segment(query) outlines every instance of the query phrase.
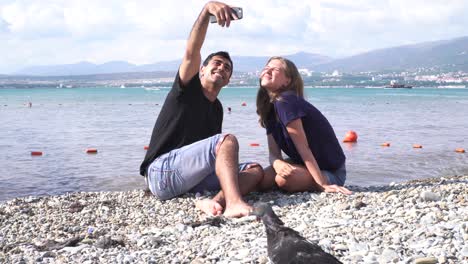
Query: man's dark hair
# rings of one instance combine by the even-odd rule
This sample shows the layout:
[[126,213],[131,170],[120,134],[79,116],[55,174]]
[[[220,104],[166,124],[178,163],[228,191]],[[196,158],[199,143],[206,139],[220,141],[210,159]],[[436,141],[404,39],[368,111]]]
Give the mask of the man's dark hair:
[[231,75],[233,71],[233,63],[230,56],[228,52],[224,51],[219,51],[214,53],[213,53],[208,56],[203,62],[203,66],[207,66],[210,61],[214,56],[218,56],[222,57],[226,59],[230,62],[231,66]]

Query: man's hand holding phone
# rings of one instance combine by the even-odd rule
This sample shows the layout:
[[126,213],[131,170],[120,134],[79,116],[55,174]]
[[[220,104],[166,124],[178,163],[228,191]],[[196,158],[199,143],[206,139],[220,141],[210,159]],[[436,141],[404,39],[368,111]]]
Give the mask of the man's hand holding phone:
[[[230,8],[231,14],[228,16],[230,16],[230,20],[238,20],[243,18],[243,9],[240,7],[232,7]],[[211,15],[210,18],[210,23],[216,23],[217,21],[217,19],[215,15]]]
[[229,27],[231,20],[237,20],[242,18],[243,16],[243,12],[242,8],[238,7],[231,7],[228,5],[220,2],[212,1],[205,6],[206,10],[210,15],[210,22],[213,23],[219,23],[217,24],[223,27],[225,27],[223,26]]

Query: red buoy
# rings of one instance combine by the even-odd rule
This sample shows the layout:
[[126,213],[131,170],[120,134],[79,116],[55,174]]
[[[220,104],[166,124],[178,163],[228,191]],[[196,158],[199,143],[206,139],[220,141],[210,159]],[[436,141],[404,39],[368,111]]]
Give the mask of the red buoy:
[[351,130],[347,132],[343,141],[344,142],[357,142],[357,137],[358,139],[357,133],[354,131]]
[[97,149],[93,148],[88,148],[87,150],[86,148],[86,153],[91,154],[96,154],[98,152]]

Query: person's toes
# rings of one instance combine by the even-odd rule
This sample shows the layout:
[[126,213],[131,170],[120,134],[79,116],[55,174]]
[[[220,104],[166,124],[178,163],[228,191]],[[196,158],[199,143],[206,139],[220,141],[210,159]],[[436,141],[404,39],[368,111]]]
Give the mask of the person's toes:
[[205,213],[209,215],[217,216],[218,215],[222,214],[223,208],[219,203],[213,200],[208,199],[204,199],[196,202],[196,207]]
[[230,217],[237,218],[247,216],[249,215],[252,209],[253,208],[249,205],[245,203],[240,203],[229,207],[227,207],[224,213],[225,218],[226,217]]
[[216,216],[220,215],[222,214],[223,208],[219,203],[215,202],[214,201],[213,210],[213,215]]

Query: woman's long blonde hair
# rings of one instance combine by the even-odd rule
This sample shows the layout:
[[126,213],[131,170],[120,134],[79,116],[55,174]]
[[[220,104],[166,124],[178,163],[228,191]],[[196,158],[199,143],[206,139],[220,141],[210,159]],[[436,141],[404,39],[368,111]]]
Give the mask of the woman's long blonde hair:
[[277,56],[274,56],[269,59],[266,65],[273,60],[278,60],[282,62],[283,68],[285,75],[291,80],[287,86],[284,86],[275,92],[268,92],[265,88],[261,86],[261,77],[259,80],[259,84],[260,86],[257,95],[256,103],[257,107],[257,113],[259,116],[259,122],[261,126],[265,128],[267,119],[273,109],[273,102],[276,100],[280,100],[279,93],[290,90],[295,91],[296,95],[302,98],[304,93],[304,86],[302,78],[297,68],[293,62],[285,58]]

